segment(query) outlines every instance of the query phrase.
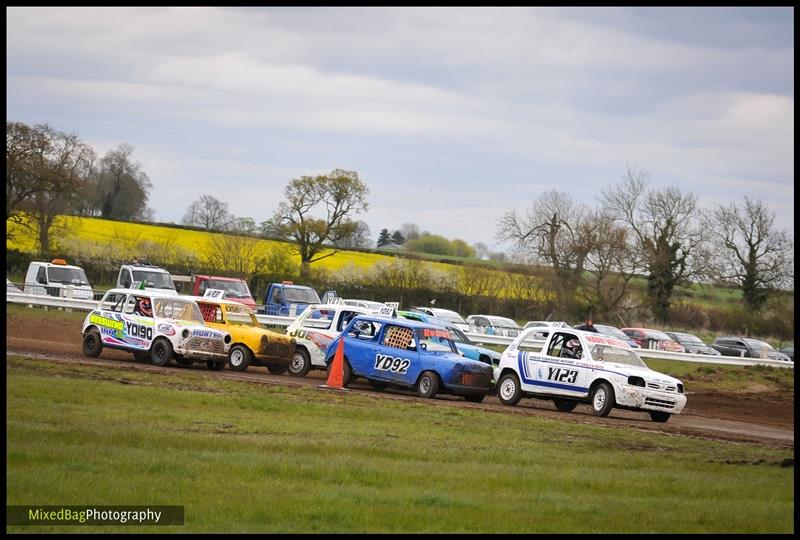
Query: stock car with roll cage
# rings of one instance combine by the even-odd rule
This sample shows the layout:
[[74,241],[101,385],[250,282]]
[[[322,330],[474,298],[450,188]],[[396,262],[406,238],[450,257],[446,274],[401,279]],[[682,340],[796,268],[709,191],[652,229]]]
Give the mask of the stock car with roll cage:
[[82,327],[84,354],[89,357],[97,357],[104,347],[131,352],[138,361],[148,361],[157,366],[165,366],[174,358],[179,365],[188,366],[195,362],[205,362],[210,369],[222,370],[227,362],[231,337],[229,333],[217,330],[204,325],[202,314],[196,302],[190,298],[142,290],[117,288],[107,291],[96,308],[87,314]]
[[595,415],[606,416],[614,408],[648,412],[654,422],[666,422],[672,414],[679,414],[686,405],[683,383],[675,378],[649,369],[634,350],[625,342],[616,338],[596,333],[564,328],[553,328],[541,349],[528,347],[524,342],[536,332],[535,326],[524,331],[504,350],[500,364],[495,370],[497,398],[505,405],[515,405],[524,397],[552,399],[558,411],[571,412],[578,403],[589,403]]
[[492,367],[482,362],[465,358],[459,354],[448,329],[439,326],[401,318],[378,315],[358,315],[352,319],[339,336],[330,343],[325,354],[326,364],[330,370],[339,341],[344,339],[343,383],[345,387],[356,377],[365,378],[375,389],[383,389],[391,385],[415,390],[421,397],[432,398],[439,392],[463,396],[467,401],[481,402],[492,389]]

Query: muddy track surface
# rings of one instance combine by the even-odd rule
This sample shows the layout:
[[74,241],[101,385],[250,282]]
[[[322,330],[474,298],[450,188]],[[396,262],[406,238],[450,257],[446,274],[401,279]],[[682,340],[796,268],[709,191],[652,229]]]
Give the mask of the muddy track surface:
[[[763,392],[754,394],[728,393],[687,393],[688,403],[682,414],[672,416],[667,423],[653,423],[648,414],[614,409],[607,418],[593,416],[588,405],[580,405],[571,413],[558,413],[551,401],[524,398],[515,408],[502,405],[495,396],[488,396],[482,404],[469,403],[455,396],[439,395],[433,400],[425,400],[438,406],[461,407],[483,410],[488,414],[517,414],[541,416],[561,421],[658,432],[700,438],[782,448],[794,447],[794,396],[776,392]],[[211,378],[220,378],[252,384],[315,387],[321,392],[337,392],[330,389],[320,388],[325,382],[323,371],[312,371],[305,378],[270,374],[264,367],[252,367],[244,372],[234,372],[227,368],[222,372],[209,371],[202,363],[189,367],[170,366],[159,367],[135,361],[129,353],[107,349],[97,358],[86,358],[82,353],[80,332],[70,324],[52,322],[45,319],[35,321],[7,318],[7,355],[35,358],[49,361],[93,365],[107,369],[174,373],[184,370]],[[392,388],[377,392],[362,379],[349,384],[348,391],[381,399],[422,400],[411,392]]]

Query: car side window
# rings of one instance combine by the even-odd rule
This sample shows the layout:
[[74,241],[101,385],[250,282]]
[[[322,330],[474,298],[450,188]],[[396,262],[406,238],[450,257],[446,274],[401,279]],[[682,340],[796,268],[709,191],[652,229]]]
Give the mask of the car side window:
[[562,348],[564,344],[565,338],[565,334],[556,334],[551,341],[546,353],[549,356],[556,357],[560,357]]
[[415,350],[416,346],[414,338],[414,332],[410,328],[391,325],[387,327],[382,339],[381,344],[385,346],[405,350]]
[[47,284],[47,280],[46,271],[44,267],[40,267],[37,274],[37,282],[41,284]]
[[115,293],[109,293],[104,299],[101,304],[101,309],[111,311],[122,312],[123,307],[127,296],[123,294]]
[[336,326],[336,331],[341,332],[357,314],[355,311],[343,310],[340,314],[339,320]]
[[330,328],[335,311],[328,309],[323,310],[317,309],[310,312],[304,319],[301,325],[305,328],[326,329]]
[[136,304],[137,300],[137,298],[133,296],[130,296],[125,304],[124,308],[123,313],[128,314],[133,314],[134,312],[134,308]]
[[347,334],[347,338],[353,338],[365,341],[374,340],[379,333],[382,326],[380,323],[368,321],[357,321],[349,330]]

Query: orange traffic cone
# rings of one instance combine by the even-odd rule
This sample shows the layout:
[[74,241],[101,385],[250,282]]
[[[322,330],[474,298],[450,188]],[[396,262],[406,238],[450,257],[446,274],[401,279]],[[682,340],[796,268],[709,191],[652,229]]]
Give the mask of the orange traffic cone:
[[326,384],[327,387],[334,388],[343,388],[343,374],[344,356],[343,352],[344,344],[344,340],[341,336],[337,347]]

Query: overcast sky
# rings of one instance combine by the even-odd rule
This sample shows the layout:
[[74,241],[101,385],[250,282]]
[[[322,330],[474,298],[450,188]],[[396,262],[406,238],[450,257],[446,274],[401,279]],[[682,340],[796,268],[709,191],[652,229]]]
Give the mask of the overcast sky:
[[370,188],[368,214],[357,217],[369,223],[374,241],[383,227],[393,230],[409,221],[430,232],[502,249],[495,239],[497,219],[507,210],[524,210],[539,193],[555,189],[593,206],[600,191],[620,180],[628,165],[651,171],[653,186],[675,186],[698,195],[701,206],[743,201],[744,196],[761,199],[775,211],[779,228],[794,228],[794,8],[105,8],[7,8],[7,120],[49,124],[58,130],[77,134],[100,154],[127,142],[154,185],[149,199],[157,220],[180,222],[189,203],[206,192],[228,203],[231,213],[261,221],[271,216],[289,179],[341,169],[355,170]]

